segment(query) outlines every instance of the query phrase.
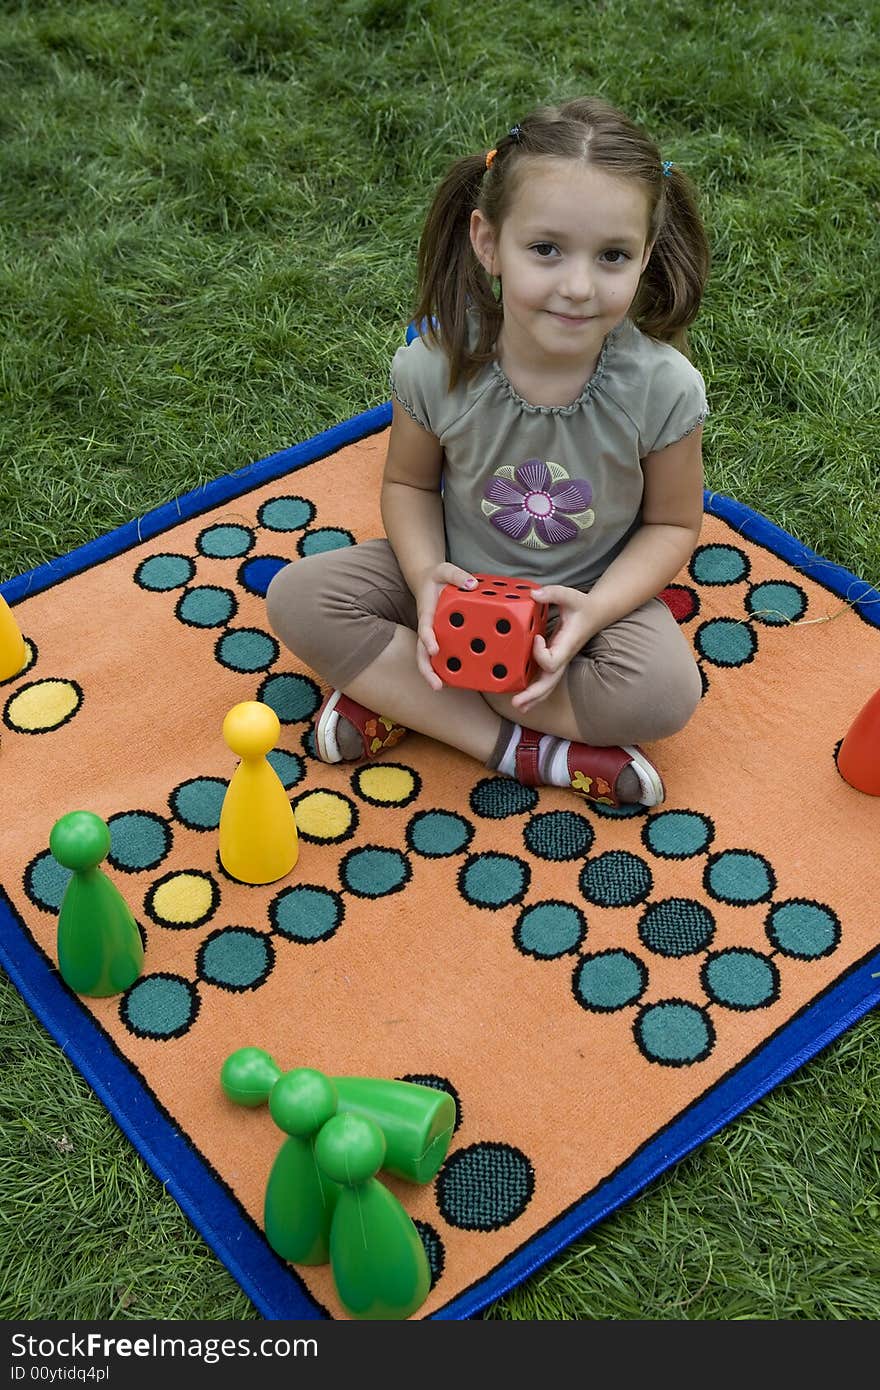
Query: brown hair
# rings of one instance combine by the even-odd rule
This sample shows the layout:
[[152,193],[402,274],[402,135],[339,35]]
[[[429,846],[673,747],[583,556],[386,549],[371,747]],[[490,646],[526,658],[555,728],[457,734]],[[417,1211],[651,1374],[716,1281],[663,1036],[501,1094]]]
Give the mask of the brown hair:
[[[488,168],[485,153],[466,156],[452,164],[437,190],[426,219],[419,246],[417,303],[414,318],[426,338],[441,343],[450,360],[450,390],[461,377],[469,378],[491,358],[503,317],[502,303],[471,247],[469,230],[472,211],[477,207],[497,231],[507,215],[528,158],[547,156],[580,159],[619,177],[638,180],[646,189],[650,218],[648,239],[655,243],[630,312],[636,324],[645,333],[687,351],[687,328],[697,315],[709,269],[709,247],[691,182],[677,166],[662,163],[656,144],[622,112],[600,99],[587,97],[535,110],[501,139]],[[476,310],[479,333],[474,344],[468,342],[468,310]]]

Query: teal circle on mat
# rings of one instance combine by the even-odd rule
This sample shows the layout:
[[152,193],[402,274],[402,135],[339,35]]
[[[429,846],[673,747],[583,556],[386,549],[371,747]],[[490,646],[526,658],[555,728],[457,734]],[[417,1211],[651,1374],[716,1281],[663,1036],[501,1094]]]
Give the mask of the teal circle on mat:
[[176,609],[176,614],[182,622],[198,627],[207,628],[223,626],[237,613],[237,602],[231,591],[222,587],[209,585],[192,587],[181,598]]
[[758,583],[751,589],[746,599],[746,609],[758,621],[769,626],[784,626],[801,618],[807,609],[807,597],[803,590],[794,584],[783,581]]
[[208,777],[198,777],[182,783],[170,794],[169,803],[173,815],[189,828],[199,830],[218,829],[222,807],[228,783],[218,778]]
[[411,875],[410,866],[405,856],[396,849],[369,846],[349,852],[339,866],[340,879],[344,888],[358,896],[369,898],[376,898],[397,892],[404,888]]
[[218,524],[205,529],[197,538],[196,545],[200,553],[209,558],[239,558],[247,554],[255,543],[255,536],[252,530],[244,526],[231,524]]
[[548,812],[533,816],[524,828],[525,846],[538,858],[558,862],[581,858],[591,849],[595,836],[592,827],[586,818],[571,811],[564,810]]
[[407,840],[414,851],[427,857],[447,857],[463,851],[473,838],[473,829],[465,819],[456,813],[438,810],[420,812],[411,819],[407,832]]
[[587,927],[583,914],[571,904],[561,901],[547,901],[532,904],[522,912],[514,928],[514,939],[519,949],[525,953],[540,959],[554,959],[566,954],[577,948],[585,938]]
[[337,528],[320,528],[305,534],[301,539],[298,546],[301,555],[305,557],[353,545],[354,539],[350,532]]
[[163,1039],[179,1036],[187,1031],[198,1013],[199,1001],[195,987],[191,982],[181,977],[163,973],[145,977],[136,982],[124,997],[120,1010],[123,1021],[138,1036]]
[[642,858],[627,851],[607,851],[586,864],[581,872],[579,881],[581,891],[590,903],[603,907],[619,907],[633,905],[643,901],[649,894],[653,885],[653,879],[649,866]]
[[574,973],[574,993],[578,1002],[591,1011],[604,1012],[615,1011],[636,1003],[647,987],[648,973],[643,963],[630,952],[620,949],[611,949],[582,958]]
[[748,1010],[766,1006],[779,996],[779,973],[772,961],[758,952],[745,948],[731,948],[709,956],[703,968],[701,977],[709,998],[720,1005],[740,1010]]
[[433,1288],[445,1269],[445,1250],[440,1236],[432,1226],[417,1218],[413,1218],[413,1222],[423,1246],[427,1257],[430,1275],[430,1287]]
[[708,1013],[694,1004],[679,1000],[667,1000],[646,1006],[635,1021],[634,1034],[637,1044],[647,1059],[664,1065],[679,1066],[688,1065],[704,1059],[711,1052],[715,1039],[715,1031]]
[[305,944],[327,939],[335,933],[344,917],[344,904],[339,894],[322,887],[302,884],[282,890],[270,904],[269,915],[273,928],[282,935],[292,940]]
[[172,844],[172,833],[167,823],[153,813],[134,811],[120,813],[110,817],[107,822],[111,838],[111,845],[108,860],[113,867],[130,872],[154,868],[167,856]]
[[274,955],[271,944],[263,934],[253,929],[233,926],[217,931],[204,942],[197,955],[196,966],[199,976],[207,982],[237,991],[255,988],[263,982],[274,964]]
[[280,532],[290,532],[302,529],[311,522],[315,514],[315,505],[306,498],[295,496],[282,496],[268,500],[258,511],[258,520],[261,525],[270,530]]
[[235,671],[249,673],[265,670],[277,659],[280,649],[275,639],[259,629],[238,629],[224,633],[215,646],[216,659],[223,665]]
[[260,692],[260,700],[272,708],[283,725],[309,720],[321,704],[321,691],[316,682],[308,677],[295,674],[283,673],[271,676],[264,682]]
[[501,819],[531,810],[538,804],[538,796],[535,789],[524,785],[513,778],[501,777],[484,778],[474,786],[470,795],[470,806],[474,813],[486,819]]
[[515,856],[493,852],[485,852],[471,857],[461,869],[458,881],[459,890],[468,902],[476,906],[495,909],[518,901],[526,891],[530,880],[530,871],[526,863]]
[[766,929],[769,940],[784,955],[800,959],[816,959],[831,954],[839,943],[841,932],[840,923],[835,913],[823,904],[800,900],[789,900],[775,904],[767,916]]
[[524,1152],[507,1144],[485,1141],[456,1151],[446,1160],[436,1180],[435,1189],[439,1210],[446,1222],[457,1229],[489,1231],[508,1226],[523,1213],[534,1192],[535,1176],[532,1165]]
[[747,905],[766,900],[775,888],[776,880],[772,868],[764,857],[754,852],[742,850],[728,850],[719,853],[711,858],[704,873],[704,884],[708,892],[717,900],[733,905]]
[[714,836],[712,824],[706,816],[695,812],[681,811],[667,811],[655,814],[647,822],[642,833],[643,842],[651,852],[662,858],[682,859],[695,856],[705,851],[711,843]]
[[286,790],[290,790],[297,785],[304,775],[305,769],[303,760],[297,755],[287,751],[275,748],[267,753],[267,760],[274,769]]
[[706,586],[731,584],[741,581],[747,577],[750,571],[750,563],[746,554],[737,547],[721,544],[712,544],[697,548],[690,564],[690,572],[695,581]]
[[38,906],[50,912],[57,912],[60,908],[65,890],[72,876],[72,871],[60,865],[49,850],[38,855],[31,863],[24,874],[25,889],[30,899]]
[[748,664],[757,650],[757,637],[748,623],[726,618],[719,618],[708,621],[699,628],[694,639],[699,654],[714,665],[731,668]]
[[638,930],[640,939],[647,948],[656,954],[669,958],[679,958],[702,951],[711,943],[715,932],[715,922],[711,913],[697,900],[673,897],[651,904],[640,919]]
[[135,582],[145,589],[157,592],[164,592],[185,586],[195,574],[195,564],[190,557],[178,554],[158,554],[142,562],[135,571]]

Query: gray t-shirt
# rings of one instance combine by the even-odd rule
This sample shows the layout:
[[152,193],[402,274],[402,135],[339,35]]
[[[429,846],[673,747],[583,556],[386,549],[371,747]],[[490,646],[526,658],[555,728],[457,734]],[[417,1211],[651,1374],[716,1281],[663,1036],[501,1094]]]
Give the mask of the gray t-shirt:
[[391,367],[391,391],[402,407],[441,443],[444,451],[443,494],[448,559],[470,571],[502,574],[585,589],[598,579],[640,524],[643,484],[641,459],[672,444],[693,431],[708,414],[703,377],[677,349],[644,335],[626,318],[607,335],[595,371],[576,401],[563,407],[533,406],[516,393],[497,361],[489,362],[470,382],[460,381],[451,393],[448,388],[449,363],[443,350],[419,338],[396,352]]

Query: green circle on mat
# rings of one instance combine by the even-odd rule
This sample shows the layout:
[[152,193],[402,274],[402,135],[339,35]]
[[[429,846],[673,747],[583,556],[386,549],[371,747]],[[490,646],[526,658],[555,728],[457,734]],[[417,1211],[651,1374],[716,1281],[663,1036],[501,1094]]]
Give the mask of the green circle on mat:
[[267,529],[279,532],[289,532],[302,529],[310,523],[315,514],[315,505],[306,498],[294,496],[283,496],[268,500],[258,511],[258,522]]
[[585,957],[579,964],[574,975],[574,992],[578,1002],[588,1009],[600,1012],[611,1012],[634,1004],[643,994],[648,982],[648,973],[643,963],[629,952],[621,949],[611,949]]
[[305,557],[353,545],[355,541],[349,532],[336,528],[321,528],[304,535],[299,545],[301,555]]
[[177,606],[176,613],[181,621],[197,627],[209,628],[222,626],[234,616],[237,610],[237,601],[230,590],[217,586],[198,586],[191,589],[183,595]]
[[113,867],[132,872],[154,868],[165,858],[171,848],[172,838],[170,829],[166,822],[152,813],[134,811],[121,813],[110,817],[107,822],[111,838],[111,846],[108,859]]
[[530,874],[527,864],[514,856],[501,853],[485,852],[473,856],[467,861],[460,872],[458,882],[459,890],[468,902],[477,906],[494,909],[510,904],[520,899],[528,887]]
[[264,683],[260,695],[261,701],[272,708],[282,724],[305,721],[311,718],[321,703],[321,691],[315,681],[308,677],[300,675],[284,673],[269,677]]
[[708,1056],[714,1044],[715,1032],[709,1016],[704,1010],[692,1004],[677,1000],[668,1000],[646,1006],[637,1019],[634,1028],[636,1042],[648,1060],[667,1065],[679,1066],[692,1064]]
[[278,658],[279,650],[277,642],[265,632],[257,629],[237,629],[225,633],[216,644],[215,651],[217,659],[221,664],[235,671],[251,673],[267,669]]
[[408,861],[402,853],[394,848],[366,847],[349,852],[340,864],[339,873],[343,887],[358,896],[369,898],[376,898],[400,891],[409,880],[410,872]]
[[237,558],[246,555],[255,543],[255,537],[253,531],[243,526],[228,524],[219,524],[207,528],[198,536],[196,544],[200,553],[211,558]]
[[805,593],[797,586],[788,582],[778,581],[761,583],[753,587],[746,598],[746,610],[760,622],[769,626],[783,626],[799,620],[806,611],[807,601]]
[[446,1160],[436,1180],[435,1188],[439,1210],[446,1222],[457,1229],[482,1231],[495,1230],[508,1225],[520,1216],[530,1201],[534,1190],[535,1176],[532,1165],[524,1152],[507,1144],[485,1141],[456,1151]]
[[595,836],[592,827],[586,818],[571,811],[563,810],[543,813],[533,816],[525,826],[524,839],[526,846],[533,855],[546,860],[558,862],[581,858],[591,849]]
[[286,790],[290,790],[299,783],[305,772],[305,768],[302,758],[290,752],[276,748],[271,750],[267,754],[267,760],[274,769]]
[[642,858],[627,851],[607,851],[588,863],[581,872],[579,882],[581,891],[590,903],[603,907],[618,907],[635,905],[647,897],[653,887],[653,878],[649,867]]
[[199,1001],[195,987],[186,979],[168,974],[158,974],[139,979],[123,999],[121,1013],[124,1022],[136,1035],[162,1039],[179,1036],[187,1031],[198,1013]]
[[768,938],[784,955],[800,959],[816,959],[831,954],[839,943],[841,931],[839,920],[830,908],[818,903],[799,900],[791,900],[775,904],[768,915],[766,925]]
[[583,914],[570,903],[559,901],[548,901],[534,904],[523,911],[514,928],[514,939],[519,949],[525,953],[541,959],[554,959],[566,954],[579,946],[585,937],[587,928]]
[[710,999],[722,1006],[743,1010],[765,1007],[779,996],[779,974],[771,960],[755,951],[745,948],[731,948],[710,956],[703,969],[702,979]]
[[281,891],[269,906],[269,917],[274,929],[287,938],[305,944],[327,939],[335,933],[344,917],[344,904],[339,894],[325,888],[308,885],[297,885]]
[[749,574],[750,566],[747,555],[738,548],[722,544],[711,544],[699,548],[695,553],[690,564],[690,570],[693,577],[698,583],[705,585],[724,585],[739,582]]
[[640,939],[647,948],[656,954],[669,958],[679,958],[699,952],[711,944],[715,931],[715,921],[710,912],[698,901],[682,898],[668,898],[648,906],[639,923],[638,930]]
[[643,839],[648,849],[659,857],[677,859],[689,858],[704,852],[710,844],[715,834],[708,818],[696,812],[667,811],[655,814],[646,824],[643,831]]
[[726,618],[719,618],[708,621],[699,628],[694,639],[700,655],[715,665],[723,667],[737,667],[748,663],[753,657],[757,649],[757,638],[748,623]]
[[484,778],[474,786],[470,795],[470,806],[474,813],[486,819],[501,819],[531,810],[538,804],[538,796],[535,789],[521,784],[515,778],[500,777]]
[[186,827],[198,830],[218,829],[222,807],[228,783],[218,778],[208,777],[198,777],[183,783],[172,792],[169,801],[172,812]]
[[776,885],[775,875],[767,861],[757,853],[740,850],[727,850],[719,853],[709,861],[704,874],[704,883],[708,892],[719,901],[734,905],[753,904],[768,898]]
[[135,581],[143,587],[151,591],[164,592],[182,587],[190,581],[195,573],[195,564],[191,558],[178,554],[160,554],[149,558],[141,563],[135,572]]
[[205,941],[198,954],[197,967],[200,977],[208,982],[234,990],[252,989],[262,983],[275,961],[270,942],[261,933],[249,928],[229,927],[219,931]]
[[473,829],[463,817],[455,813],[437,810],[418,813],[410,821],[407,833],[407,840],[415,852],[427,857],[446,857],[459,853],[467,847],[473,835]]
[[60,908],[64,893],[72,875],[72,871],[60,865],[48,849],[38,856],[27,868],[24,878],[25,889],[30,899],[40,907],[51,912],[57,912]]

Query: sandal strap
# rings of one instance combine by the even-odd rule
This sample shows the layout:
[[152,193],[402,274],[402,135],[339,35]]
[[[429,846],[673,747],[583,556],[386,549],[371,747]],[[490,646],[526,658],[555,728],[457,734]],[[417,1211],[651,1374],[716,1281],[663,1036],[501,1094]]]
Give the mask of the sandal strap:
[[620,772],[632,762],[631,754],[619,746],[596,746],[573,742],[569,747],[568,762],[570,784],[576,790],[581,790],[589,799],[600,799],[607,804],[619,807],[620,803],[615,789]]
[[[383,748],[391,746],[402,738],[406,730],[392,721],[355,701],[344,694],[339,693],[335,706],[336,713],[353,725],[361,736],[363,748],[363,756],[368,759],[374,759]],[[381,740],[375,749],[372,744],[380,739],[381,734]]]
[[518,781],[529,786],[536,786],[541,785],[539,775],[539,747],[542,736],[540,732],[522,727],[520,736],[515,753],[515,775]]

